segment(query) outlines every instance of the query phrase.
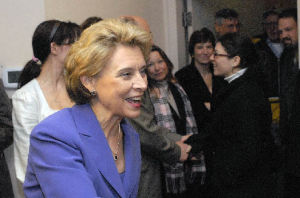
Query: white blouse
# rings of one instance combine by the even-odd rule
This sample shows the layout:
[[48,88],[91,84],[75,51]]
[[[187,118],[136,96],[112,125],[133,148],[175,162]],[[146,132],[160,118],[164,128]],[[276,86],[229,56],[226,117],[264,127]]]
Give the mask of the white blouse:
[[41,121],[48,116],[54,113],[59,110],[54,110],[50,108],[45,98],[37,80],[33,79],[28,83],[14,93],[12,97],[13,108],[12,115],[13,124],[14,132],[14,141],[13,145],[14,149],[14,162],[16,173],[17,179],[23,183],[25,179],[25,175],[27,166],[27,162],[29,151],[30,139],[30,135],[33,128]]

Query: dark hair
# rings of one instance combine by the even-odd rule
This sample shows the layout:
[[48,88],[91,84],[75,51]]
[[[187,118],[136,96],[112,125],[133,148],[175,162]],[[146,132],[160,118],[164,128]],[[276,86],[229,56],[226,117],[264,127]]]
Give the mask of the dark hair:
[[259,57],[257,53],[254,45],[250,38],[245,36],[242,36],[236,33],[227,33],[219,38],[218,40],[222,45],[229,56],[229,58],[233,58],[235,56],[239,56],[240,58],[240,66],[241,68],[245,68],[256,67],[258,63]]
[[273,10],[268,10],[264,12],[262,16],[263,20],[264,20],[269,17],[269,16],[274,15],[278,16],[279,14],[279,13],[272,9]]
[[290,18],[290,17],[294,19],[297,24],[297,9],[295,8],[288,8],[290,9],[286,9],[282,11],[279,15],[279,19],[282,18]]
[[[151,49],[151,52],[153,52],[157,51],[160,55],[166,64],[168,69],[168,73],[166,77],[166,80],[169,81],[174,81],[175,79],[172,73],[173,68],[174,68],[173,64],[163,50],[159,47],[155,45],[153,45]],[[149,88],[152,88],[153,86],[156,82],[154,79],[151,79],[147,71],[146,71],[148,78],[148,84]]]
[[57,45],[70,44],[74,43],[79,37],[81,32],[80,28],[77,24],[70,22],[63,22],[56,20],[50,20],[40,23],[37,27],[33,35],[32,41],[32,45],[34,57],[33,59],[27,62],[22,71],[18,80],[18,86],[19,88],[38,76],[39,76],[41,69],[41,65],[45,62],[51,51],[51,46],[49,45],[53,42],[57,44]]
[[189,45],[189,52],[190,56],[193,56],[194,54],[194,48],[197,43],[202,43],[211,42],[214,47],[215,45],[215,38],[212,32],[207,28],[202,28],[199,32],[199,30],[193,32],[190,38]]
[[80,27],[82,31],[91,26],[91,25],[100,21],[102,20],[104,20],[100,17],[92,16],[94,17],[90,17],[85,20],[80,26]]
[[225,9],[222,9],[216,12],[215,17],[215,19],[225,19],[238,18],[239,15],[238,14],[235,10],[227,8],[223,8]]

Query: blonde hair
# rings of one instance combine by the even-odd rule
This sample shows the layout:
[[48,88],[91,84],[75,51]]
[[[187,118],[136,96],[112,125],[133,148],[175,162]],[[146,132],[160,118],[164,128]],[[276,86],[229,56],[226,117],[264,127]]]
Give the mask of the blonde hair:
[[84,104],[89,102],[91,98],[91,94],[82,84],[80,80],[80,76],[94,77],[98,75],[107,64],[115,51],[117,46],[121,45],[140,48],[145,59],[147,60],[150,52],[151,44],[151,35],[137,26],[120,19],[105,19],[95,24],[84,30],[79,40],[73,44],[66,59],[65,68],[65,75],[66,87],[70,97],[77,104]]

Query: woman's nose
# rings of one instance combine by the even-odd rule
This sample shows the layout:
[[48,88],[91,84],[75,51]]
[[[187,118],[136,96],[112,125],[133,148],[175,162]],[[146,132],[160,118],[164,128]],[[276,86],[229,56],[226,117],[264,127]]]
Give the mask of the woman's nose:
[[147,78],[146,76],[142,76],[141,74],[138,74],[136,78],[134,79],[133,84],[133,88],[138,90],[141,91],[145,91],[147,88],[147,83],[148,85]]

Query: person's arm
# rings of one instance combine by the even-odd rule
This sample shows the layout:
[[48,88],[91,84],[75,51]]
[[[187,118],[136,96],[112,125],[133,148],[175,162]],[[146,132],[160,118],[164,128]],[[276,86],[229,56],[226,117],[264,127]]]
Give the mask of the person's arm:
[[11,117],[11,104],[9,99],[6,93],[1,79],[0,82],[0,151],[2,151],[8,146],[12,143],[13,137],[13,131]]
[[80,138],[75,128],[70,125],[69,122],[65,122],[63,127],[49,121],[37,126],[32,132],[30,143],[30,150],[28,160],[28,168],[26,178],[24,185],[24,192],[27,197],[36,197],[34,196],[38,191],[32,189],[37,187],[37,182],[44,197],[66,198],[64,197],[80,198],[84,197],[88,198],[97,197],[96,189],[90,177],[102,177],[100,171],[98,176],[92,175],[92,176],[86,171],[85,163],[80,146]]
[[22,183],[24,182],[27,164],[28,155],[29,149],[30,135],[33,128],[37,125],[39,121],[38,116],[38,102],[34,94],[30,93],[25,90],[19,90],[12,96],[13,107],[12,116],[13,120],[14,136],[13,143],[14,149],[14,163],[16,172],[16,176],[18,180]]
[[133,126],[140,136],[141,148],[142,152],[144,152],[164,162],[169,163],[174,163],[178,161],[182,158],[184,154],[182,150],[186,149],[187,145],[185,144],[175,143],[182,139],[182,136],[171,132],[167,129],[163,127],[158,126],[155,121],[153,107],[150,98],[149,93],[146,91],[143,97],[143,103],[141,107],[141,112],[138,118],[133,119],[129,119],[129,121]]

